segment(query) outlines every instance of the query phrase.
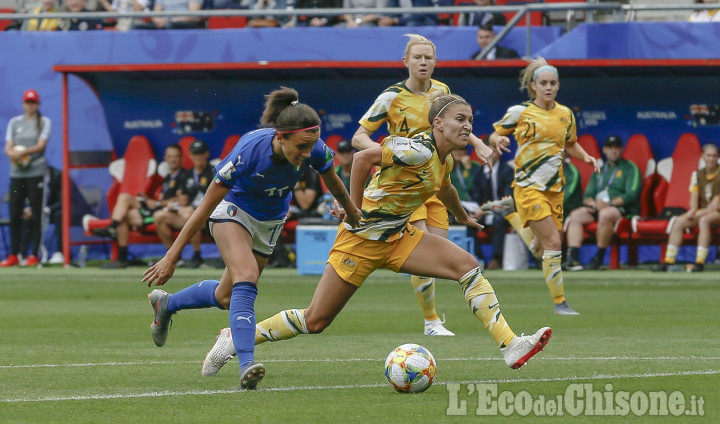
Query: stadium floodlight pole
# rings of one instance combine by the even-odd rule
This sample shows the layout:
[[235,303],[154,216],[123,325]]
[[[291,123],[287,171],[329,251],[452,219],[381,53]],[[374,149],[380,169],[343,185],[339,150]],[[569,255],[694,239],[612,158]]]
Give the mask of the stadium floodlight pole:
[[69,107],[68,72],[62,72],[62,122],[63,128],[62,133],[63,155],[63,164],[61,184],[62,190],[61,196],[62,202],[61,206],[62,214],[62,247],[64,258],[64,266],[68,266],[70,262],[70,241],[71,201],[69,168],[70,164],[69,155]]

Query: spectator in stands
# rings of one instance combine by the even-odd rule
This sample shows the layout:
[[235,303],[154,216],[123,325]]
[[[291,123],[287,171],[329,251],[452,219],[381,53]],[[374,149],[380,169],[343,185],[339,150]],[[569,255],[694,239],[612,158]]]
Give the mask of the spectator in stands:
[[296,13],[289,22],[284,25],[284,27],[291,27],[295,26],[304,27],[316,27],[335,26],[339,21],[339,15],[327,15],[323,16],[313,15],[307,12],[308,9],[328,9],[335,8],[340,9],[342,6],[342,0],[296,0],[295,5]]
[[87,18],[80,16],[84,12],[90,12],[85,7],[86,0],[65,0],[64,5],[60,10],[61,12],[78,13],[77,17],[62,19],[59,21],[58,30],[69,31],[77,31],[98,30],[103,28],[102,20],[93,18]]
[[288,218],[288,220],[310,217],[322,217],[322,204],[323,191],[318,173],[311,170],[306,170],[296,184],[293,190],[293,197]]
[[[636,165],[622,157],[622,141],[620,137],[612,135],[606,139],[603,146],[603,150],[606,160],[601,173],[592,175],[586,188],[583,200],[584,207],[576,209],[570,213],[566,237],[567,241],[567,252],[565,268],[569,270],[591,269],[598,269],[602,264],[617,222],[624,217],[629,218],[640,213],[640,196],[642,181],[640,173]],[[582,244],[584,225],[595,221],[599,222],[596,233],[597,247],[597,252],[588,265],[583,268],[579,263],[579,251]]]
[[[480,55],[495,38],[495,34],[492,25],[488,24],[485,24],[478,29],[477,34],[477,40],[480,50],[473,54],[472,58],[478,60],[480,59]],[[483,59],[487,60],[510,59],[519,58],[519,54],[516,50],[498,45],[497,45],[491,49]]]
[[[378,26],[434,26],[439,24],[439,18],[437,14],[401,13],[403,14],[395,14],[381,17],[378,21]],[[436,0],[388,0],[387,7],[432,7],[442,5],[448,5],[453,4],[445,0],[440,1]]]
[[[247,26],[255,28],[264,27],[275,27],[284,26],[291,20],[291,16],[270,15],[263,17],[253,17],[248,20]],[[250,9],[257,10],[286,10],[288,7],[288,0],[253,0],[250,5]]]
[[[195,16],[174,16],[172,17],[153,17],[151,23],[138,23],[134,28],[141,29],[187,29],[198,28],[201,21],[199,17]],[[154,6],[153,11],[199,11],[202,7],[202,0],[156,0]]]
[[[33,31],[55,31],[58,27],[58,19],[54,18],[48,18],[36,19],[34,18],[25,20],[21,27],[22,30]],[[55,0],[41,0],[40,4],[41,5],[34,9],[29,13],[40,15],[56,13],[57,11]]]
[[32,214],[31,227],[31,236],[33,247],[30,255],[26,257],[25,266],[34,266],[38,264],[38,254],[41,241],[41,221],[44,180],[47,164],[44,154],[51,128],[51,120],[39,112],[39,94],[31,89],[24,92],[23,97],[23,114],[12,118],[8,122],[4,152],[11,161],[10,182],[9,191],[10,231],[11,247],[8,257],[0,263],[0,267],[7,267],[19,265],[18,253],[26,254],[20,250],[21,233],[23,218],[23,211],[28,199]]
[[[164,208],[175,209],[189,204],[188,197],[184,190],[184,183],[187,175],[182,168],[182,150],[178,144],[171,144],[165,149],[164,160],[168,165],[169,173],[163,182],[161,194],[157,199],[147,198],[145,194],[132,195],[128,193],[119,194],[111,215],[111,223],[109,227],[92,230],[94,234],[101,237],[109,237],[117,240],[119,249],[117,260],[103,265],[102,268],[125,268],[128,264],[128,255],[129,233],[131,228],[142,228],[154,222],[153,215],[155,211]],[[131,172],[131,169],[124,172]]]
[[[514,175],[513,168],[501,160],[500,152],[494,151],[491,158],[492,168],[483,167],[475,172],[472,182],[472,199],[480,205],[488,204],[493,201],[512,195],[512,186]],[[496,211],[479,210],[473,217],[488,228],[492,229],[492,236],[493,253],[487,269],[497,269],[502,268],[505,236],[510,225],[505,218],[504,210]],[[476,247],[476,253],[480,250]]]
[[[507,22],[506,18],[502,13],[496,12],[470,12],[461,14],[458,23],[459,26],[469,26],[482,27],[487,25],[491,26],[504,26]],[[495,5],[493,0],[474,0],[476,5],[484,7]],[[464,6],[467,4],[461,4]]]
[[[100,3],[105,10],[111,12],[127,13],[132,12],[138,12],[146,10],[148,6],[148,0],[113,0],[110,2],[107,0],[99,0]],[[126,31],[132,29],[135,19],[131,18],[118,18],[115,25],[115,29],[121,31]]]
[[515,177],[513,198],[504,198],[496,204],[518,213],[508,213],[506,218],[528,246],[535,257],[541,257],[543,273],[555,306],[554,312],[558,315],[579,315],[566,302],[561,264],[562,258],[563,199],[563,158],[568,154],[590,164],[595,170],[599,171],[596,159],[588,154],[577,141],[575,116],[570,109],[555,100],[560,89],[558,69],[548,64],[544,58],[537,57],[520,73],[521,89],[527,89],[530,100],[510,107],[502,119],[493,124],[495,131],[489,136],[490,146],[508,146],[510,142],[509,135],[513,134],[518,146],[515,158]]
[[[189,202],[186,206],[171,205],[155,211],[153,216],[157,234],[167,249],[173,245],[173,231],[181,230],[194,211],[200,204],[209,185],[214,177],[214,170],[208,163],[209,153],[207,146],[202,140],[196,139],[189,147],[190,155],[193,162],[193,168],[185,173],[184,192],[187,196]],[[193,255],[192,259],[184,263],[187,268],[197,268],[203,264],[200,248],[203,233],[199,232],[192,239]]]
[[707,143],[703,148],[702,158],[706,166],[694,172],[692,176],[690,190],[691,194],[690,201],[690,210],[676,218],[673,218],[669,224],[671,228],[663,264],[653,269],[655,271],[667,271],[669,266],[675,265],[678,250],[682,243],[683,234],[686,230],[697,227],[699,230],[695,264],[690,268],[690,272],[699,272],[703,271],[712,237],[712,229],[720,225],[720,168],[718,164],[719,155],[717,146]]
[[[692,12],[688,19],[689,22],[720,22],[720,9],[706,9],[704,10],[697,10]],[[719,0],[695,0],[694,4],[717,4]]]
[[349,140],[342,139],[339,143],[338,142],[336,155],[339,162],[335,169],[336,172],[349,192],[350,189],[350,174],[354,155],[356,151]]
[[[348,28],[355,28],[361,26],[377,26],[381,15],[374,13],[365,13],[363,14],[355,14],[357,15],[347,14],[343,15],[344,20],[336,25],[338,26],[344,26]],[[370,11],[376,8],[382,8],[387,7],[388,0],[343,0],[343,9],[361,8]]]

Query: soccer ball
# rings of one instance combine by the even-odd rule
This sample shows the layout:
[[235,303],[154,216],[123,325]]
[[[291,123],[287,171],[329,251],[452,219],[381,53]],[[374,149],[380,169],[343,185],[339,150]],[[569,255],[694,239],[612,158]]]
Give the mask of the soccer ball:
[[385,376],[390,385],[397,391],[401,393],[419,393],[428,389],[431,385],[435,377],[437,370],[435,359],[429,350],[422,346],[417,344],[403,344],[392,351],[388,356],[385,363]]
[[[22,157],[17,160],[12,163],[20,169],[25,169],[30,165],[30,161],[31,161],[30,155],[23,155]],[[13,148],[16,152],[17,151],[21,152],[26,150],[26,147],[22,145],[14,145]]]

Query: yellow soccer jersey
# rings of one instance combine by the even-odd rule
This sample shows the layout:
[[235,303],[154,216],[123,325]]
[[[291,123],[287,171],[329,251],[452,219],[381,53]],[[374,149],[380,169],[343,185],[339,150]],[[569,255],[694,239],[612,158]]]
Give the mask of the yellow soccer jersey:
[[541,191],[563,192],[563,164],[565,144],[577,141],[576,124],[574,116],[570,109],[556,102],[555,107],[548,111],[541,108],[531,102],[524,103],[510,107],[504,117],[493,125],[496,132],[506,137],[512,133],[518,144],[515,160],[515,179],[514,184],[520,187],[534,188]]
[[397,135],[405,137],[410,137],[430,129],[431,125],[428,121],[428,115],[430,107],[430,94],[440,91],[446,94],[450,93],[449,87],[439,81],[431,80],[431,86],[427,93],[416,94],[407,88],[404,82],[397,83],[383,91],[377,98],[374,103],[360,120],[358,124],[373,132],[379,129],[383,122],[387,122],[387,127],[389,135]]
[[362,207],[362,219],[358,228],[352,228],[346,223],[345,227],[351,232],[360,237],[371,240],[392,241],[401,237],[403,229],[414,211],[422,205],[442,187],[450,184],[450,173],[453,167],[452,157],[448,154],[443,165],[438,156],[435,140],[431,133],[421,133],[411,139],[404,137],[394,136],[386,138],[382,148],[382,158],[380,170],[376,172],[364,193]]

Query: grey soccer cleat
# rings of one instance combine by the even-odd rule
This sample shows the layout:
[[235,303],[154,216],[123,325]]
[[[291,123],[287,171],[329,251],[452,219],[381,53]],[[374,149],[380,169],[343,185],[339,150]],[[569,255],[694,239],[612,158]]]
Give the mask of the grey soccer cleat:
[[554,312],[557,315],[579,315],[579,313],[574,310],[570,307],[569,306],[566,301],[561,302],[563,303],[557,304],[556,303]]
[[161,289],[154,289],[148,296],[149,301],[154,311],[155,315],[154,320],[150,327],[153,340],[157,347],[161,347],[165,344],[172,321],[171,317],[172,313],[167,310],[167,307],[170,294]]
[[263,364],[259,363],[252,363],[247,366],[241,370],[240,375],[240,388],[246,390],[254,390],[259,383],[264,377],[265,373],[265,369]]
[[499,214],[505,217],[511,213],[516,211],[515,206],[514,199],[510,196],[506,196],[497,200],[491,201],[485,203],[481,206],[480,210],[490,212],[494,212]]

